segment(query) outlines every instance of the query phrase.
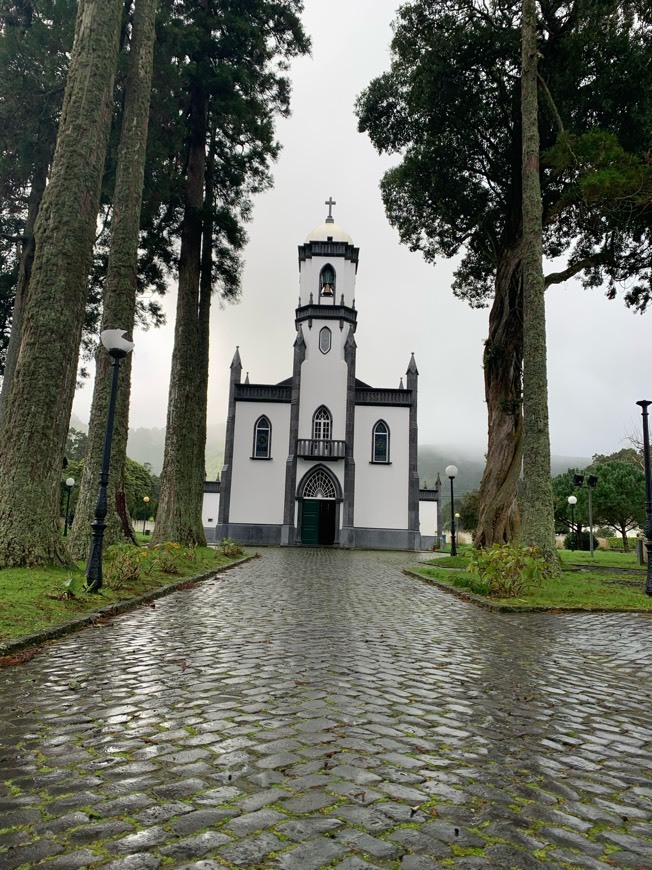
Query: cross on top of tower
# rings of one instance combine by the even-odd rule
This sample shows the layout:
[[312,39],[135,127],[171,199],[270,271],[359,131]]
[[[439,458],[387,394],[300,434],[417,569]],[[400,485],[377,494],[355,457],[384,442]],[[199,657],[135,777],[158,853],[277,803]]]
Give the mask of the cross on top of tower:
[[328,200],[324,202],[329,208],[329,213],[325,223],[334,223],[334,220],[332,216],[332,207],[337,204],[333,199],[331,195]]

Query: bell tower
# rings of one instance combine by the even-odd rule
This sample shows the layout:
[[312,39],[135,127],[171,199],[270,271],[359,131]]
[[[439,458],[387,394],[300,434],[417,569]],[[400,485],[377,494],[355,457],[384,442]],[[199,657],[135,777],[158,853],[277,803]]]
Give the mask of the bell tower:
[[352,501],[355,466],[353,458],[353,425],[355,398],[355,333],[357,321],[355,305],[355,287],[359,250],[348,233],[333,220],[332,208],[336,204],[331,196],[327,202],[328,214],[324,223],[313,230],[299,248],[300,298],[295,314],[295,322],[301,349],[301,361],[294,371],[290,431],[290,447],[287,465],[283,543],[291,543],[293,517],[298,526],[301,518],[295,514],[296,500],[303,498],[296,485],[318,465],[325,465],[337,491],[345,494],[338,500],[334,541],[340,544],[340,529],[351,524],[352,513],[347,501]]
[[325,204],[330,208],[325,222],[310,233],[303,245],[299,246],[300,294],[299,307],[315,304],[337,306],[355,307],[355,283],[358,264],[359,248],[354,247],[352,239],[346,231],[333,220],[332,209],[336,203],[331,196]]

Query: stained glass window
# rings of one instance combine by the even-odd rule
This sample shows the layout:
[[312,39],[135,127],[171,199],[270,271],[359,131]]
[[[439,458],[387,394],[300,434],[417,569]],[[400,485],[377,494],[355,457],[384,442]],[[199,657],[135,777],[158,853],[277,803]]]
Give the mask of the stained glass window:
[[266,416],[262,416],[257,421],[255,425],[254,438],[254,458],[261,459],[270,458],[271,446],[271,425],[269,420]]
[[373,428],[372,441],[372,461],[376,463],[387,463],[389,460],[389,429],[385,421],[379,420]]

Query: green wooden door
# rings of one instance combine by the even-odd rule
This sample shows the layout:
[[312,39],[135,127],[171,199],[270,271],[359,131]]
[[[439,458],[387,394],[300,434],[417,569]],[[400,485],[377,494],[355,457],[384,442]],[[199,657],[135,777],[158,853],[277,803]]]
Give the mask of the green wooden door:
[[319,500],[313,499],[305,499],[303,503],[301,537],[302,544],[308,546],[318,546],[319,526],[320,504]]

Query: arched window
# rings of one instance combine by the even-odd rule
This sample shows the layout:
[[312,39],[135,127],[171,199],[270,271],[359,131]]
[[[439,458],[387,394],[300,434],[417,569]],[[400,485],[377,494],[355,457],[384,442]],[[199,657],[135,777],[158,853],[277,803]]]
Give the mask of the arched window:
[[330,413],[325,406],[320,406],[316,411],[313,417],[313,440],[330,440],[332,429],[332,418]]
[[389,442],[390,434],[388,426],[383,420],[379,420],[374,426],[372,432],[372,462],[377,463],[389,463]]
[[318,468],[315,471],[306,482],[303,491],[303,498],[312,498],[335,499],[337,495],[334,483],[332,479],[324,469]]
[[263,415],[256,422],[254,428],[253,459],[267,459],[271,458],[271,424],[268,418]]
[[320,273],[320,296],[333,297],[335,292],[335,271],[331,265],[327,264],[322,269]]
[[325,326],[320,330],[319,337],[319,349],[323,354],[327,354],[331,350],[332,337],[331,330]]

